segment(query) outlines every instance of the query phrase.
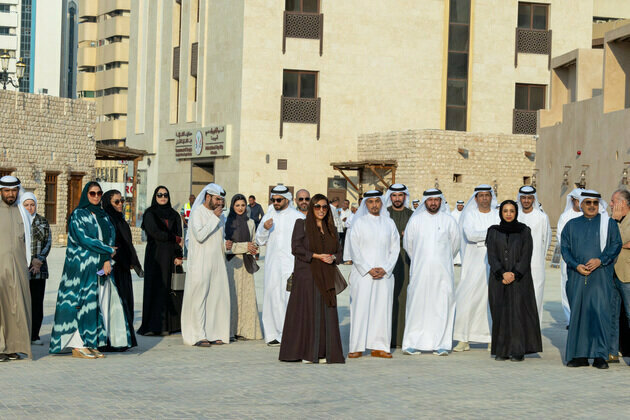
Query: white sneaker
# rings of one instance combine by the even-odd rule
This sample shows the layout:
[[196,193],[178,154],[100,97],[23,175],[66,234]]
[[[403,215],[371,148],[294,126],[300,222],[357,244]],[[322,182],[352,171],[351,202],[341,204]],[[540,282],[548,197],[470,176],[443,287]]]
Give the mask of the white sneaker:
[[460,352],[469,351],[470,349],[469,343],[464,341],[460,341],[453,349],[454,352]]
[[407,348],[403,350],[403,354],[406,355],[420,355],[421,353],[421,351],[413,348]]
[[322,358],[318,360],[318,363],[321,364],[327,364],[327,362],[326,358]]
[[302,363],[305,364],[313,364],[313,362],[308,360],[302,360]]
[[448,356],[448,351],[444,349],[438,349],[433,352],[434,355],[441,356]]
[[488,343],[487,350],[489,352],[491,352],[491,343]]
[[44,345],[43,341],[40,339],[38,339],[31,342],[32,345],[37,345],[41,346]]

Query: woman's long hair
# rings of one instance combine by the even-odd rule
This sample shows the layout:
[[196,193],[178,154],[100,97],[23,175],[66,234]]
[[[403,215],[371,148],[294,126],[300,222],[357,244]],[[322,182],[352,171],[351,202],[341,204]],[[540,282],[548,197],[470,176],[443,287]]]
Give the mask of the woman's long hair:
[[314,205],[325,199],[328,209],[322,221],[322,226],[324,233],[337,238],[337,230],[334,224],[334,220],[331,211],[330,203],[326,196],[318,193],[312,197],[307,211],[306,220],[306,228],[307,232],[314,231],[319,232],[319,228],[317,226],[317,219],[314,213]]

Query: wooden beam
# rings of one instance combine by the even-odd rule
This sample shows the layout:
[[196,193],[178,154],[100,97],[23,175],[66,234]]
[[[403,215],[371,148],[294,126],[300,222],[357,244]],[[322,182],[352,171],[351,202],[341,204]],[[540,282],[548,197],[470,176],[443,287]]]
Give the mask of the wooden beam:
[[351,184],[358,193],[359,191],[359,189],[351,180],[343,171],[344,170],[334,167],[332,168],[334,169],[341,173],[341,175],[345,178],[347,182]]
[[387,188],[389,188],[390,184],[389,186],[388,184],[382,176],[375,170],[373,166],[369,165],[370,166],[367,166],[379,179],[385,186]]

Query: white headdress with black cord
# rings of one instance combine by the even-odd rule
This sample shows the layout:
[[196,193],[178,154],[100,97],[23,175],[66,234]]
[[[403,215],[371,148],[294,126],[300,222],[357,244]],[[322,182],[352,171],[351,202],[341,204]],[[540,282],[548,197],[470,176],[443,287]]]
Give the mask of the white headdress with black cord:
[[544,212],[538,198],[536,189],[532,186],[524,186],[519,189],[517,196],[517,204],[519,208],[519,213],[522,213],[523,209],[520,201],[522,196],[532,195],[535,201],[533,204],[533,209],[544,213]]
[[607,203],[602,199],[600,194],[596,191],[592,190],[582,190],[579,200],[581,206],[582,202],[587,199],[597,199],[599,203],[599,212],[601,216],[600,223],[600,248],[602,252],[605,248],[608,234],[608,227],[610,218],[607,212]]
[[475,188],[473,193],[467,202],[462,212],[460,223],[464,220],[465,214],[473,210],[478,210],[478,206],[475,198],[479,192],[487,192],[491,193],[492,199],[490,207],[492,209],[496,209],[498,205],[496,195],[493,188],[487,184],[482,184],[475,187]]
[[383,204],[386,209],[392,205],[391,196],[392,193],[404,193],[405,197],[403,207],[409,207],[409,199],[410,195],[408,189],[404,184],[397,183],[391,185],[387,190],[384,196]]
[[384,203],[381,207],[379,215],[382,216],[390,216],[385,205],[384,201],[383,192],[376,190],[370,190],[363,194],[363,199],[359,208],[355,214],[354,219],[355,220],[362,216],[369,214],[369,210],[367,208],[367,201],[371,198],[377,197]]
[[569,210],[574,211],[573,208],[573,204],[572,200],[576,198],[579,202],[580,200],[581,192],[586,191],[582,188],[576,188],[570,192],[566,197],[566,204],[563,213],[569,211]]
[[197,196],[191,208],[191,211],[200,206],[205,202],[206,198],[206,194],[218,196],[225,198],[226,194],[225,190],[219,185],[215,183],[207,184]]
[[427,211],[426,207],[426,203],[427,199],[435,197],[441,198],[441,203],[440,208],[437,212],[448,212],[449,208],[444,196],[441,190],[434,188],[424,191],[422,200],[421,200],[420,204],[412,216],[413,217],[422,213],[423,212]]
[[0,189],[9,189],[18,188],[18,196],[15,204],[19,210],[23,221],[25,238],[26,257],[27,263],[30,267],[31,259],[31,228],[32,218],[26,209],[22,204],[22,197],[26,191],[22,188],[20,180],[16,177],[8,175],[0,178]]

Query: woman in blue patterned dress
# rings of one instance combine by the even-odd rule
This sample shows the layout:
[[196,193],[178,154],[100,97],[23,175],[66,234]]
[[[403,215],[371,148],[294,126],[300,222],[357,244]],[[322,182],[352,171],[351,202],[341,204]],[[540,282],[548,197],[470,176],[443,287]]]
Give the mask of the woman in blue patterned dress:
[[59,286],[55,316],[50,344],[50,353],[60,353],[72,350],[73,357],[93,359],[105,356],[96,349],[109,345],[118,349],[131,346],[129,329],[118,293],[111,279],[112,257],[115,253],[115,230],[101,206],[102,189],[97,182],[89,182],[83,190],[79,204],[70,217],[68,228],[68,242],[62,278]]

